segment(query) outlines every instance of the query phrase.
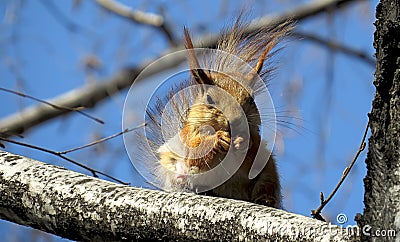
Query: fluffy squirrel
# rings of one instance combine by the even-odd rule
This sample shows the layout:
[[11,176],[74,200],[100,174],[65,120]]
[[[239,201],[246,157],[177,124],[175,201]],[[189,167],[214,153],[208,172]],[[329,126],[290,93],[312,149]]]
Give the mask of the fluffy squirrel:
[[[149,119],[152,123],[149,127],[154,127],[153,133],[162,132],[163,128],[160,116],[165,114],[167,120],[163,125],[175,126],[174,130],[168,129],[170,136],[162,138],[161,142],[152,143],[160,164],[154,172],[163,189],[171,191],[190,191],[203,194],[248,201],[277,208],[281,208],[281,198],[280,183],[275,160],[266,144],[271,141],[262,139],[260,127],[262,118],[254,97],[264,94],[260,90],[266,86],[271,76],[271,72],[274,68],[271,64],[271,57],[275,53],[274,48],[289,33],[293,26],[291,22],[286,22],[273,27],[262,29],[255,33],[246,33],[247,24],[239,18],[232,27],[222,32],[215,51],[210,54],[199,55],[195,50],[188,29],[184,29],[185,44],[190,68],[190,79],[184,81],[167,95],[164,101],[159,99],[156,107],[148,112]],[[249,178],[249,173],[256,160],[264,164],[254,178]],[[164,108],[167,101],[170,105],[169,112]],[[200,174],[209,174],[209,176],[201,178]],[[214,173],[207,173],[213,170],[220,170]],[[176,89],[186,89],[178,93]],[[226,168],[232,164],[233,169]],[[238,162],[232,161],[239,157]],[[224,173],[228,174],[223,180]]]

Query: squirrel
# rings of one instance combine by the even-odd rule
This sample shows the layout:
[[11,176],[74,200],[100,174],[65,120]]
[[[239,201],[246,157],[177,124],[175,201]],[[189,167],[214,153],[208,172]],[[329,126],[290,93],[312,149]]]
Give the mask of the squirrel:
[[[161,122],[159,116],[163,113],[176,116],[175,121],[169,121],[178,128],[170,133],[169,138],[164,138],[162,144],[156,146],[156,152],[159,163],[156,174],[164,190],[177,191],[190,191],[202,194],[242,200],[277,208],[281,208],[281,199],[280,182],[275,159],[266,144],[273,141],[263,140],[260,129],[262,116],[256,102],[257,95],[264,95],[258,91],[266,86],[274,68],[270,66],[271,58],[275,54],[274,48],[293,29],[293,23],[289,21],[276,26],[263,29],[251,34],[245,31],[249,24],[243,22],[240,16],[231,28],[223,31],[214,52],[203,56],[196,53],[188,30],[184,28],[185,45],[190,69],[190,79],[181,84],[180,89],[193,88],[182,92],[170,91],[166,98],[172,104],[169,112],[165,111],[163,101],[159,100],[156,109],[148,111],[148,116],[155,126],[161,129]],[[265,164],[254,178],[249,178],[249,173],[256,160],[260,161]],[[219,171],[197,181],[194,177],[217,169],[219,166]],[[233,170],[225,170],[231,164],[235,163]],[[240,164],[233,161],[240,156]],[[217,182],[213,185],[209,185],[211,179]],[[222,180],[223,173],[230,174]],[[226,166],[220,167],[222,160]],[[243,67],[250,66],[250,70]]]

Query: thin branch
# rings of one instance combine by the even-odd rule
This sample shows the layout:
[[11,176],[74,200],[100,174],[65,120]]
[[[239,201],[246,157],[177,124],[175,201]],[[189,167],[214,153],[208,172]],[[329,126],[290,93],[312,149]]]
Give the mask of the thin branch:
[[143,12],[143,11],[136,10],[122,4],[116,1],[112,0],[96,0],[97,3],[104,8],[120,16],[128,18],[137,23],[139,23],[149,25],[156,27],[160,27],[164,23],[164,19],[163,17],[156,14]]
[[365,140],[368,132],[369,126],[369,122],[368,120],[362,139],[361,143],[356,154],[348,167],[347,166],[343,172],[342,176],[338,183],[326,200],[323,199],[323,194],[321,191],[320,196],[321,203],[320,205],[317,209],[313,210],[311,210],[311,214],[313,218],[316,218],[320,220],[324,220],[321,215],[321,212],[323,208],[327,205],[336,193],[346,178],[349,173],[351,169],[354,165],[360,154],[365,148],[366,145]]
[[[290,10],[277,14],[270,14],[255,20],[248,27],[245,32],[249,34],[256,33],[261,27],[276,26],[290,20],[295,22],[299,21],[315,16],[319,14],[328,12],[332,12],[339,9],[344,7],[351,3],[366,1],[367,0],[325,0],[323,1],[312,1],[311,3],[305,4],[294,9]],[[218,40],[219,36],[210,36],[201,38],[201,41],[194,41],[194,47],[214,47]],[[202,43],[201,45],[195,43]]]
[[133,131],[146,125],[145,123],[142,124],[133,128],[128,128],[122,131],[104,138],[97,140],[82,146],[67,150],[59,152],[55,152],[58,154],[65,154],[76,151],[82,149],[101,143],[119,136],[126,133]]
[[78,166],[91,172],[94,177],[98,177],[97,174],[103,175],[104,176],[114,181],[125,185],[129,185],[131,183],[126,183],[103,172],[96,170],[69,158],[55,151],[50,150],[45,148],[29,144],[0,137],[0,140],[18,145],[34,149],[57,156],[73,164]]
[[297,31],[291,34],[292,37],[308,40],[327,47],[335,51],[337,51],[352,57],[360,59],[374,68],[376,63],[375,59],[368,55],[364,52],[359,50],[356,50],[350,47],[334,41],[325,39],[318,36],[310,33],[300,32]]
[[[126,88],[130,87],[136,77],[150,62],[146,62],[139,66],[122,70],[112,77],[106,80],[79,88],[48,101],[59,106],[76,107],[84,106],[87,107],[92,107],[106,98],[113,95]],[[250,33],[255,32],[262,27],[273,26],[290,19],[297,21],[310,17],[336,7],[342,7],[352,2],[362,1],[360,0],[340,0],[330,0],[328,1],[315,1],[290,11],[285,12],[278,15],[269,15],[250,25],[247,31]],[[9,135],[22,132],[37,125],[66,113],[65,111],[53,109],[46,109],[41,106],[33,106],[25,109],[18,113],[8,116],[0,121],[0,133],[5,133]],[[148,71],[148,77],[156,74],[171,68],[175,68],[180,63],[186,60],[184,57],[178,59],[174,54],[166,58],[164,62]],[[215,46],[219,37],[217,36],[206,36],[195,42],[195,47],[211,47]],[[163,54],[171,53],[185,48],[181,45],[175,48],[171,48]],[[201,42],[202,45],[196,44]]]
[[6,88],[0,87],[0,90],[3,91],[10,93],[36,101],[47,105],[53,108],[61,110],[70,111],[74,111],[79,113],[99,123],[104,124],[104,123],[105,122],[100,119],[90,115],[80,110],[85,107],[82,107],[72,108],[56,105],[44,100],[28,95],[24,93],[12,90]]
[[112,0],[95,0],[99,5],[105,9],[117,15],[128,19],[136,23],[142,24],[149,25],[158,29],[166,36],[171,46],[177,46],[176,41],[172,34],[172,32],[167,25],[165,19],[161,16],[156,14],[144,12],[142,11],[133,9],[116,1]]
[[79,32],[87,31],[88,32],[93,33],[95,32],[91,30],[74,22],[73,22],[56,6],[53,1],[49,1],[41,0],[42,5],[43,5],[54,18],[57,22],[63,26],[68,30],[74,33]]

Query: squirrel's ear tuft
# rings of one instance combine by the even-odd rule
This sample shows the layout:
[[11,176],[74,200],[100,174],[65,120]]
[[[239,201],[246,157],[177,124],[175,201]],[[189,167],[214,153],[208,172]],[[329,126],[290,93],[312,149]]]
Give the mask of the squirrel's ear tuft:
[[271,51],[275,46],[276,45],[276,41],[274,39],[270,42],[268,43],[264,50],[259,57],[255,67],[254,67],[252,72],[247,76],[247,80],[249,80],[252,84],[250,85],[254,85],[254,83],[257,79],[254,77],[257,75],[261,75],[261,73],[264,63],[265,60],[268,56]]
[[196,57],[193,44],[190,36],[188,31],[186,27],[184,27],[185,45],[185,46],[188,51],[188,57],[191,75],[198,84],[203,84],[214,85],[214,82],[206,72],[205,70],[201,69],[200,65]]
[[257,74],[261,74],[260,73],[263,67],[264,62],[268,55],[275,46],[276,44],[276,39],[272,39],[265,48],[261,55],[260,56],[256,65],[254,69],[257,73]]

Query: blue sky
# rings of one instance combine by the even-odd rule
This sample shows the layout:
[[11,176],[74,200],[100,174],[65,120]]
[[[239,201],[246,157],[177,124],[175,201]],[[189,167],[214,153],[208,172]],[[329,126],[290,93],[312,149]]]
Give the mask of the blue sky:
[[[372,83],[374,67],[358,59],[339,53],[331,53],[325,48],[308,41],[291,39],[287,42],[286,47],[279,55],[279,68],[269,87],[276,107],[282,114],[297,117],[283,119],[292,123],[291,129],[281,127],[282,139],[278,139],[276,155],[282,181],[285,210],[309,216],[311,209],[318,207],[320,190],[327,196],[337,183],[343,171],[358,149],[370,109],[374,91]],[[52,1],[68,20],[80,26],[79,31],[71,32],[50,13],[48,2],[27,0],[18,6],[18,1],[0,1],[0,86],[21,91],[42,99],[52,98],[91,81],[101,81],[122,68],[138,64],[158,56],[169,46],[164,36],[151,27],[134,24],[103,11],[91,1],[85,1],[76,9],[72,9],[72,1]],[[24,135],[24,142],[56,150],[63,150],[87,143],[98,137],[103,137],[121,131],[122,110],[127,90],[94,108],[88,112],[104,120],[106,124],[100,125],[80,115],[74,114],[56,119],[35,128]],[[163,12],[177,38],[181,40],[183,26],[188,26],[195,38],[208,33],[215,33],[229,22],[243,6],[229,1],[216,2],[212,1],[170,1],[147,1],[120,1],[134,8],[157,13]],[[374,11],[377,0],[352,6],[341,12],[313,17],[297,24],[298,30],[335,40],[373,56]],[[130,182],[135,186],[148,186],[133,168],[124,149],[122,137],[101,145],[94,149],[83,150],[70,154],[71,157]],[[354,216],[363,210],[363,179],[366,172],[363,152],[344,184],[329,205],[324,209],[323,214],[336,224],[336,214],[343,213],[347,215],[349,224],[354,224]],[[36,102],[7,93],[0,92],[0,119]],[[251,17],[258,17],[266,14],[291,8],[309,1],[279,1],[279,5],[254,1],[250,2]],[[79,172],[88,173],[55,157],[22,147],[8,144],[6,150],[72,169]],[[23,240],[32,235],[31,231],[0,220],[0,240]],[[89,55],[96,56],[102,63],[101,70],[88,74],[83,67],[83,58]],[[217,7],[206,8],[213,4]]]

